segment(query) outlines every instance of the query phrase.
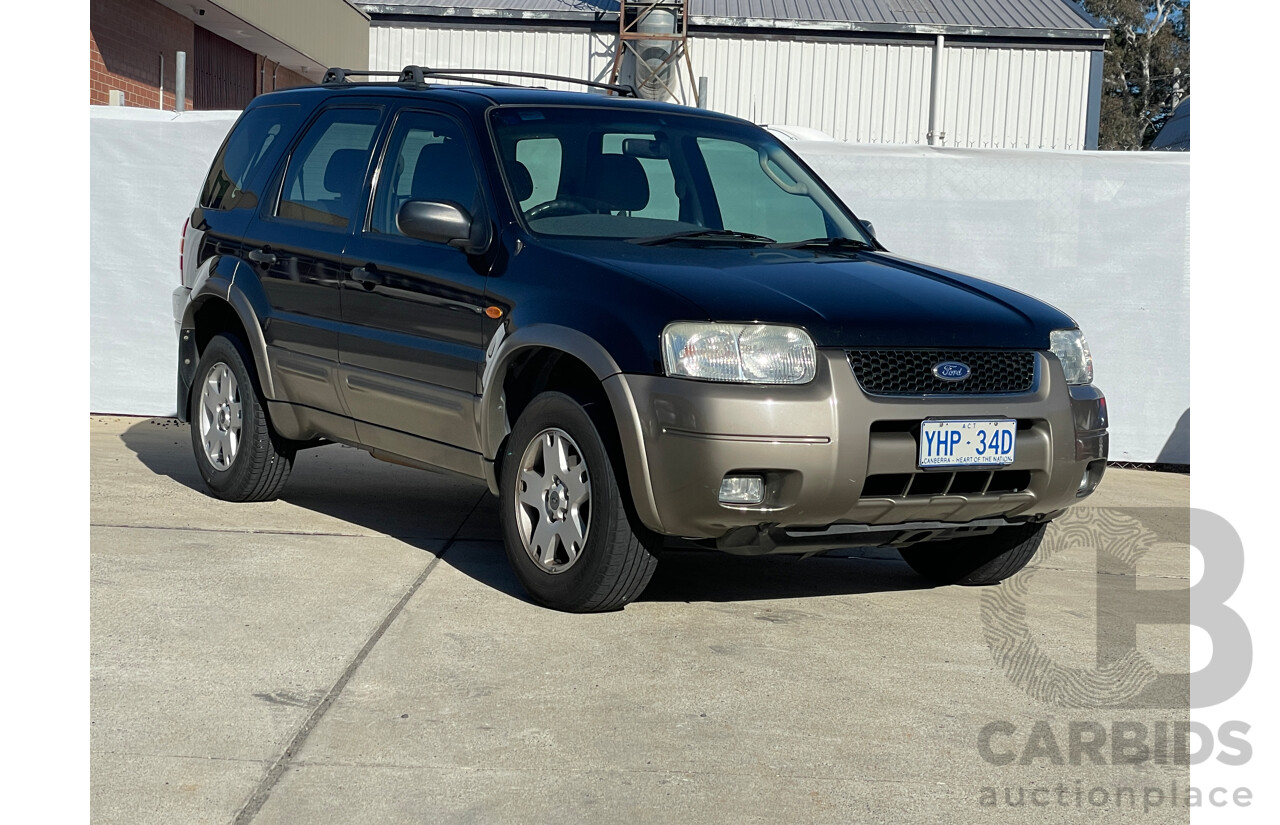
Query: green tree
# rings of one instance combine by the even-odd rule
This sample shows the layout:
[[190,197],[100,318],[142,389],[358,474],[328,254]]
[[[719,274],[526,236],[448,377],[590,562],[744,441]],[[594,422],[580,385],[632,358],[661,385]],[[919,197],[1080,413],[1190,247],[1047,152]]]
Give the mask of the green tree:
[[1190,0],[1083,0],[1083,7],[1111,30],[1106,46],[1101,107],[1099,145],[1100,149],[1137,150],[1148,144],[1179,102],[1190,95]]

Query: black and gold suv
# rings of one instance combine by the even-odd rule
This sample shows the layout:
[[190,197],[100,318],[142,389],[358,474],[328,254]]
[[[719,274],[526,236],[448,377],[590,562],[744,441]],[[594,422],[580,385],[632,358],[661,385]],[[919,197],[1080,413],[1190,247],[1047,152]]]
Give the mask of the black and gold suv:
[[708,112],[607,94],[555,92],[496,83],[446,84],[432,71],[409,66],[396,80],[360,83],[333,69],[323,85],[261,95],[245,110],[216,157],[184,235],[183,285],[173,296],[179,332],[178,409],[190,422],[195,459],[211,492],[229,500],[263,500],[279,494],[297,450],[330,441],[358,446],[379,458],[483,479],[499,498],[506,551],[523,585],[539,603],[571,611],[615,610],[636,598],[651,578],[664,537],[678,537],[736,554],[807,553],[860,545],[893,545],[921,575],[970,585],[999,582],[1030,561],[1051,519],[1095,489],[1105,469],[1108,421],[1083,335],[1065,314],[1014,290],[894,257],[806,165],[769,133],[745,121]]

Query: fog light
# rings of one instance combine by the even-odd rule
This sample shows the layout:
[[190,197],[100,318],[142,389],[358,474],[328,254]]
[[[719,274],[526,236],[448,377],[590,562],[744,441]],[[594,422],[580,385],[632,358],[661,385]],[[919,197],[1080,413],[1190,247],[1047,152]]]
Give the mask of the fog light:
[[754,505],[762,503],[764,498],[764,479],[759,476],[726,476],[722,481],[719,496],[719,501],[724,504],[743,505]]

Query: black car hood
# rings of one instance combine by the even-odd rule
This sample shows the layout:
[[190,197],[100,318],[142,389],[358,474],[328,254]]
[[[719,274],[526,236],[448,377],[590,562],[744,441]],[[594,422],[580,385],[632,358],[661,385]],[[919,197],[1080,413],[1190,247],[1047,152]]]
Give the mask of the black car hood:
[[576,241],[556,246],[671,289],[703,309],[708,320],[728,322],[770,322],[804,327],[818,346],[939,347],[1047,349],[1050,330],[1076,326],[1070,317],[1049,305],[1014,290],[877,252],[835,252],[754,247],[666,246],[652,247],[614,242]]

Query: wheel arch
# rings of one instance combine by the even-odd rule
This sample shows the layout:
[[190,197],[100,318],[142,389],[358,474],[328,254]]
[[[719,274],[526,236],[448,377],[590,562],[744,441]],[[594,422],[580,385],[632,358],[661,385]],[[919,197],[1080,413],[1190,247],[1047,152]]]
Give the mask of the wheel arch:
[[259,386],[265,400],[276,400],[276,395],[261,317],[266,315],[268,303],[256,280],[251,278],[249,288],[235,280],[241,263],[224,257],[211,261],[197,279],[180,322],[180,387],[185,387],[186,397],[179,397],[178,413],[180,418],[186,419],[191,385],[200,355],[214,336],[225,332],[239,337],[250,353]]
[[491,470],[486,477],[491,493],[499,494],[498,482],[506,441],[519,415],[539,393],[550,390],[562,391],[584,406],[604,440],[628,506],[649,529],[662,530],[645,469],[645,450],[639,434],[639,416],[629,393],[620,390],[621,384],[614,377],[622,372],[606,349],[591,337],[571,328],[537,324],[505,338],[500,330],[489,350],[495,354],[487,360],[481,398],[477,410],[482,450]]
[[520,413],[537,392],[551,388],[560,389],[581,402],[580,394],[591,394],[598,388],[600,401],[606,398],[600,384],[607,378],[621,371],[614,359],[601,344],[580,331],[557,325],[539,324],[521,328],[509,336],[501,326],[490,345],[481,385],[481,397],[477,409],[480,444],[485,458],[493,461]]

